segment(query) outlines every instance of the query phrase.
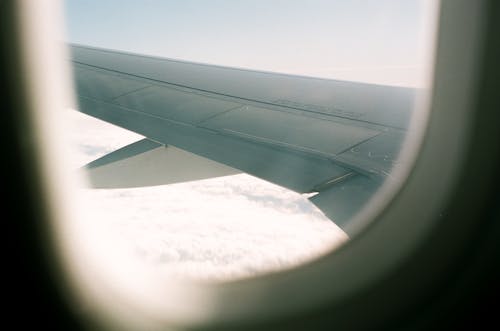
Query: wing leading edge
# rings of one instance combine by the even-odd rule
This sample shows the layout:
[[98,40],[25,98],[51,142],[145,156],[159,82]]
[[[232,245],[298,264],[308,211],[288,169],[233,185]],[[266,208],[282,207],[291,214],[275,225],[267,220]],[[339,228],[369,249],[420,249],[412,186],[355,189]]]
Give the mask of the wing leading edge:
[[[166,157],[144,142],[149,162],[162,159],[163,163],[174,162],[192,164],[192,178],[184,172],[176,179],[176,175],[166,176],[158,174],[158,181],[149,175],[146,181],[131,185],[115,176],[112,183],[104,186],[130,186],[159,184],[235,173],[239,171],[248,173],[300,193],[318,193],[309,199],[338,225],[344,228],[348,221],[374,193],[393,168],[407,128],[417,91],[409,88],[383,86],[295,76],[206,65],[72,45],[72,61],[80,111],[145,136],[150,141],[186,152],[193,157]],[[135,167],[128,167],[137,171],[137,145],[120,152],[121,168],[126,167],[125,159],[135,159]],[[117,155],[95,162],[109,165]],[[213,173],[201,170],[209,163],[216,169]],[[155,167],[154,173],[162,172],[163,167]]]

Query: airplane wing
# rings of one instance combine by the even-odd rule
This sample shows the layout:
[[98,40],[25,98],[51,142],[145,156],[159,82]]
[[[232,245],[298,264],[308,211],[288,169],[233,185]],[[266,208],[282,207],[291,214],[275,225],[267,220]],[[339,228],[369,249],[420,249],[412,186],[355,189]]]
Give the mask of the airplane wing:
[[393,168],[407,129],[417,91],[413,89],[305,77],[200,64],[75,45],[70,45],[73,70],[80,111],[142,135],[145,139],[114,152],[88,165],[95,187],[128,187],[160,184],[212,177],[244,172],[300,193],[313,193],[309,199],[339,226],[343,227],[349,219],[375,192]]

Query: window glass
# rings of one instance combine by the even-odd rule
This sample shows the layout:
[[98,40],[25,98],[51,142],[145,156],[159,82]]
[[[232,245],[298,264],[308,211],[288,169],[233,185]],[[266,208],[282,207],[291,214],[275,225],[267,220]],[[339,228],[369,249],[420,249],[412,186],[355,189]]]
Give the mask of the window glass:
[[[132,55],[93,62],[93,49],[72,50],[76,93],[84,96],[77,108],[101,109],[102,104],[139,115],[145,113],[169,123],[164,130],[185,130],[184,140],[169,135],[167,141],[158,141],[166,135],[151,128],[151,140],[199,155],[240,170],[241,174],[163,185],[128,188],[81,188],[88,211],[92,210],[87,223],[89,237],[99,254],[115,259],[116,254],[137,260],[160,274],[206,280],[230,280],[293,267],[319,256],[348,241],[350,221],[404,162],[397,157],[415,115],[416,105],[429,87],[430,57],[432,51],[434,6],[425,1],[378,0],[374,1],[266,1],[262,0],[240,1],[66,1],[67,42],[71,44],[151,56],[140,61]],[[75,169],[143,138],[148,129],[134,119],[120,122],[127,130],[73,110],[68,115],[71,127]],[[173,63],[182,69],[164,70],[158,57],[186,61]],[[139,168],[123,182],[142,176]],[[189,67],[188,62],[214,65]],[[219,66],[259,71],[226,70]],[[202,162],[194,158],[186,167]],[[208,137],[198,135],[196,128]],[[117,170],[127,166],[118,163]]]

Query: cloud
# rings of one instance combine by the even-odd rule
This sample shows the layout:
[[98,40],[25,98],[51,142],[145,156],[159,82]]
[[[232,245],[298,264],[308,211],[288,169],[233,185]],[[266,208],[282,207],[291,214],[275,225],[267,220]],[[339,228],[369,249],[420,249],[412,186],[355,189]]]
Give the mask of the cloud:
[[[120,247],[131,258],[138,258],[161,274],[209,280],[222,280],[249,276],[295,266],[327,252],[346,240],[347,236],[302,195],[245,174],[177,184],[129,189],[95,189],[81,188],[87,207],[94,210],[95,219],[89,221],[89,226],[99,227],[109,241],[121,241]],[[73,127],[74,163],[76,168],[118,148],[138,140],[142,137],[71,110],[69,117]]]

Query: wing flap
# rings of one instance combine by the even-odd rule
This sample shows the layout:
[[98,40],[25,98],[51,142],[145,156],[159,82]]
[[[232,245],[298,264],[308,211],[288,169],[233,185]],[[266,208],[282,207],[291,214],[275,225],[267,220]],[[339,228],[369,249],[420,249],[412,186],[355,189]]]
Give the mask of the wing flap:
[[333,178],[346,174],[348,170],[326,158],[269,144],[265,144],[244,139],[238,139],[232,136],[195,126],[164,119],[118,105],[85,97],[79,97],[79,106],[81,111],[95,117],[145,136],[154,141],[158,141],[215,161],[279,185],[301,193],[314,191],[314,187]]
[[104,156],[88,164],[85,169],[92,187],[97,188],[125,188],[169,184],[237,174],[241,171],[219,163],[179,149],[172,146],[165,146],[147,139],[143,139]]
[[[328,217],[347,232],[349,233],[348,222],[369,200],[382,184],[381,180],[376,179],[353,173],[353,175],[344,178],[345,180],[340,181],[324,189],[321,192],[308,199],[312,202]],[[349,223],[349,226],[354,226]]]

